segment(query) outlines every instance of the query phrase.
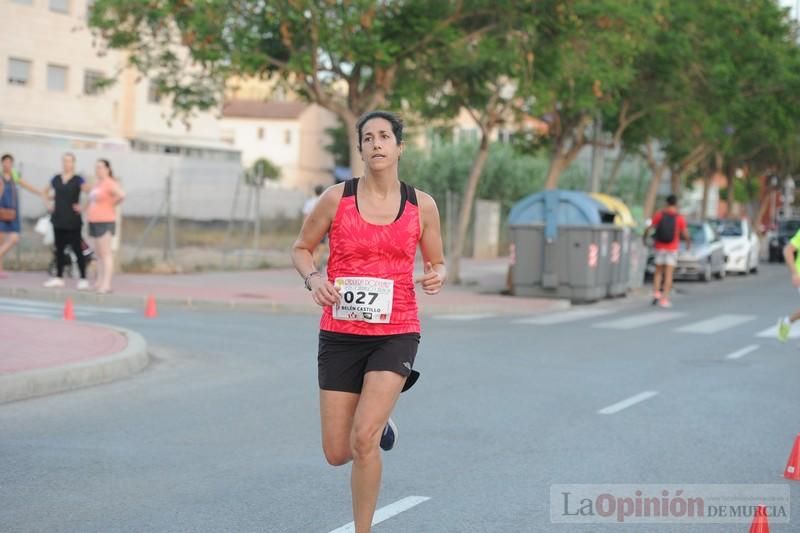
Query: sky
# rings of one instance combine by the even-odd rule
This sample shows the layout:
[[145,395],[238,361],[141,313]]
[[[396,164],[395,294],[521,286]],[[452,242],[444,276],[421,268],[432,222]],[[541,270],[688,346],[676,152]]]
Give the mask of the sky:
[[791,14],[793,18],[798,19],[798,8],[800,8],[800,1],[796,0],[779,0],[779,3],[783,6],[791,8]]

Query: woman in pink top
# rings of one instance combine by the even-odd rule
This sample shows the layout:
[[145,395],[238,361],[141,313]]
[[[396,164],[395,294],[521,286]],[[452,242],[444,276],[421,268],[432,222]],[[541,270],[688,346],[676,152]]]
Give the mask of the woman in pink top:
[[96,174],[97,180],[89,194],[89,204],[87,214],[89,225],[89,235],[95,239],[95,251],[98,257],[98,267],[96,287],[98,293],[107,293],[111,291],[111,281],[113,270],[112,238],[115,233],[117,214],[117,206],[124,198],[124,192],[114,177],[109,161],[100,158],[96,165]]

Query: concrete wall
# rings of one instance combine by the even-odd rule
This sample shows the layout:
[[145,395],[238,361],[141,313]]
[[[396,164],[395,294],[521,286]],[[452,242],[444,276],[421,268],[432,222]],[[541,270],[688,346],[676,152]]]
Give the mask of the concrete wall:
[[[88,180],[93,180],[95,162],[100,157],[109,159],[127,194],[122,210],[123,215],[150,217],[158,213],[166,195],[166,179],[171,170],[173,178],[173,211],[177,217],[193,220],[227,220],[231,215],[237,183],[242,171],[239,162],[194,159],[168,154],[146,154],[125,150],[85,150],[15,139],[0,138],[0,152],[13,154],[18,168],[25,180],[37,187],[44,187],[51,177],[60,171],[61,154],[68,150],[76,154],[78,171]],[[263,217],[294,216],[300,212],[305,196],[303,192],[270,184],[261,191],[261,212]],[[21,191],[20,197],[23,217],[30,218],[42,216],[45,212],[43,202],[26,191]],[[246,205],[248,190],[242,185],[239,190],[238,205],[233,215],[238,219],[247,218]]]

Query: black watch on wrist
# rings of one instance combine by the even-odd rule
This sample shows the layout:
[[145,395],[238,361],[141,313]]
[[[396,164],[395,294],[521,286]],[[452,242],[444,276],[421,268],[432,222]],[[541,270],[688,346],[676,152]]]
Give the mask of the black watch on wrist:
[[315,275],[320,275],[319,271],[314,271],[310,273],[304,278],[304,285],[307,290],[311,291],[311,288],[309,282],[311,277]]

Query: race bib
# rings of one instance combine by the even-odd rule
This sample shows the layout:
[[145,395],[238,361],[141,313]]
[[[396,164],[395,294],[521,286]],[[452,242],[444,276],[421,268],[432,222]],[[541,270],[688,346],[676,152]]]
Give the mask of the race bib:
[[334,285],[339,290],[341,297],[340,302],[332,307],[333,318],[338,320],[361,321],[372,323],[389,323],[392,311],[393,293],[393,280],[364,277],[343,277],[335,279]]

